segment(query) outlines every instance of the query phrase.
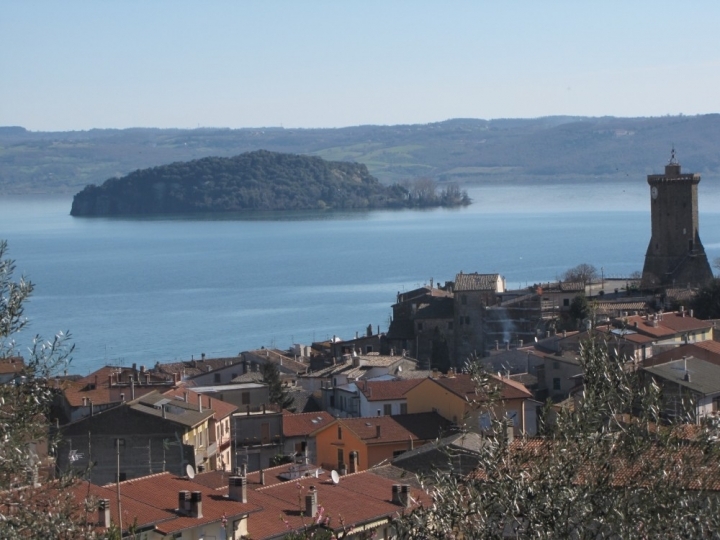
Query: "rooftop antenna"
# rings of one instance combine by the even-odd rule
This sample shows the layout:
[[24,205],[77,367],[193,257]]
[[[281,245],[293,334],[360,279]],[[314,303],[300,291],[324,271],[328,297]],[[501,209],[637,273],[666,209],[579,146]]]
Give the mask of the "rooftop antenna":
[[676,157],[675,149],[673,143],[671,150],[671,157],[669,163],[671,165],[677,165],[678,163]]

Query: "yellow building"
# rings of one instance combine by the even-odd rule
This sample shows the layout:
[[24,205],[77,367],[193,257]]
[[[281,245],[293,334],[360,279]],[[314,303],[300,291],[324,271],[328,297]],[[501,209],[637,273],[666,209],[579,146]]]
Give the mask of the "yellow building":
[[451,374],[425,379],[419,384],[406,392],[408,414],[434,412],[455,424],[464,424],[469,431],[481,432],[490,427],[490,421],[492,414],[497,418],[505,417],[513,421],[515,435],[524,434],[533,435],[537,432],[536,409],[539,403],[533,400],[530,391],[522,384],[512,380],[491,375],[491,379],[498,384],[499,403],[490,412],[483,405],[487,400],[485,395],[476,393],[476,386],[469,374]]

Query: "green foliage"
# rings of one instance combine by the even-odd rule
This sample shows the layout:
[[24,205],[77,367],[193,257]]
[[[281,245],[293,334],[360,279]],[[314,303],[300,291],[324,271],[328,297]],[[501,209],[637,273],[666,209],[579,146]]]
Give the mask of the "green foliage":
[[251,129],[113,129],[67,132],[31,132],[18,128],[0,128],[0,186],[4,193],[75,193],[85,185],[150,167],[213,156],[227,157],[261,148],[276,151],[318,156],[324,159],[362,163],[387,185],[407,178],[432,177],[442,185],[448,182],[514,182],[546,184],[553,181],[579,184],[613,180],[624,182],[632,178],[641,181],[647,173],[661,166],[658,156],[666,156],[669,150],[667,141],[673,140],[679,148],[693,149],[685,164],[706,175],[716,175],[720,170],[720,156],[717,151],[720,115],[703,115],[693,117],[629,118],[547,117],[535,119],[497,120],[457,119],[431,124],[404,126],[359,126],[340,129],[291,129],[273,128]]
[[576,330],[580,329],[582,321],[590,315],[590,306],[587,299],[584,295],[576,295],[571,302],[568,313],[570,327]]
[[273,362],[266,362],[260,366],[260,368],[264,383],[268,384],[269,388],[269,398],[270,402],[278,406],[282,409],[289,409],[293,403],[293,398],[284,387],[281,380],[278,367]]
[[720,278],[715,278],[710,282],[701,288],[692,302],[692,306],[694,310],[694,316],[701,319],[716,319],[720,318]]
[[[44,341],[37,335],[34,340],[22,374],[13,383],[0,385],[0,506],[0,538],[55,538],[66,539],[83,537],[85,530],[80,523],[78,506],[68,488],[76,481],[72,477],[47,481],[47,470],[53,466],[43,451],[48,445],[52,451],[56,441],[50,434],[47,418],[54,395],[48,381],[56,371],[67,366],[72,348],[68,344],[68,334],[60,333],[51,341]],[[16,281],[13,276],[15,263],[6,257],[7,245],[3,240],[0,244],[0,358],[5,359],[17,356],[14,340],[26,325],[24,307],[33,290],[32,283],[22,278]]]
[[[628,370],[626,364],[602,342],[586,342],[580,354],[585,377],[584,393],[569,406],[549,409],[544,437],[509,440],[506,419],[493,416],[491,429],[480,452],[480,466],[469,478],[438,471],[422,480],[433,502],[395,521],[401,539],[478,538],[596,539],[601,538],[712,538],[720,527],[720,503],[715,492],[720,486],[720,449],[716,440],[720,431],[716,418],[708,418],[699,424],[689,424],[691,414],[667,423],[664,419],[661,389],[650,380],[644,379],[640,371]],[[489,379],[474,361],[468,367],[481,388]],[[496,400],[485,402],[489,415],[494,414]]]
[[71,215],[112,215],[159,214],[272,210],[307,210],[393,208],[417,206],[453,206],[466,203],[467,195],[447,187],[438,197],[434,191],[415,196],[399,185],[386,187],[370,174],[364,165],[339,162],[328,162],[319,158],[262,151],[256,151],[229,158],[207,158],[136,171],[123,178],[107,180],[102,186],[88,186],[74,197]]

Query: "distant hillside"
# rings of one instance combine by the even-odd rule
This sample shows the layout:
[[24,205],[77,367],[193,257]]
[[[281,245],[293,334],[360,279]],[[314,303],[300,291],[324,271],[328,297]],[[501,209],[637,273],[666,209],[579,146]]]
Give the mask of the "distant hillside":
[[459,190],[444,190],[437,196],[434,189],[422,191],[423,184],[411,189],[397,185],[385,186],[369,174],[367,166],[354,163],[331,162],[315,157],[279,153],[260,150],[228,158],[211,157],[136,171],[122,178],[108,180],[100,186],[90,185],[74,196],[71,212],[72,216],[102,216],[274,210],[397,208],[420,206],[452,206],[470,203]]
[[107,178],[124,176],[135,170],[210,156],[228,157],[259,149],[316,156],[330,160],[362,163],[385,185],[406,179],[429,177],[441,182],[575,182],[635,178],[642,182],[646,174],[660,171],[674,143],[684,170],[702,173],[705,177],[720,176],[720,114],[694,116],[671,116],[655,118],[616,118],[556,117],[496,120],[458,119],[425,125],[361,126],[338,129],[293,129],[271,128],[243,129],[136,129],[46,133],[25,131],[22,127],[0,127],[0,188],[5,193],[74,193],[87,184],[100,182]]

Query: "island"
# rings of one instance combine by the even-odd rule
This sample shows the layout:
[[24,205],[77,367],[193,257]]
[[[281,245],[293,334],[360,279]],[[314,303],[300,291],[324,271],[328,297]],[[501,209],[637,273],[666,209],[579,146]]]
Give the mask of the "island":
[[210,157],[138,170],[120,178],[107,179],[102,185],[88,185],[73,197],[71,216],[108,216],[260,211],[367,209],[460,206],[470,204],[469,196],[455,185],[449,185],[439,190],[432,179],[424,179],[387,186],[371,175],[365,165],[351,162],[326,161],[318,157],[258,150],[228,158]]

